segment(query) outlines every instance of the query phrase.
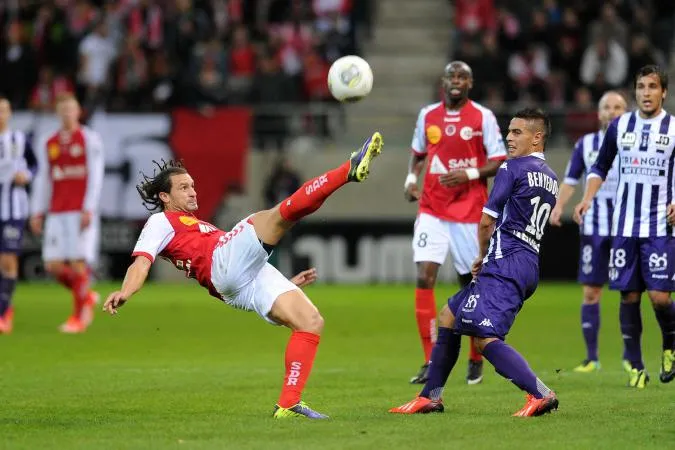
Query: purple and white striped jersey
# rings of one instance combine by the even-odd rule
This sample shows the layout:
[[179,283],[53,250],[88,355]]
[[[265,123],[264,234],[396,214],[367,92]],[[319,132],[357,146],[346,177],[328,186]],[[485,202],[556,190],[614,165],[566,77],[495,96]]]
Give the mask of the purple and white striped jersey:
[[675,119],[664,110],[656,117],[649,119],[642,119],[637,111],[626,113],[613,121],[608,128],[597,158],[588,177],[606,178],[616,158],[618,162],[618,185],[612,222],[611,236],[634,237],[656,237],[673,235],[673,228],[666,223],[666,206],[673,202],[674,174],[673,168],[675,156]]
[[559,189],[558,181],[555,172],[546,164],[544,153],[533,153],[529,155],[508,160],[501,165],[495,178],[494,184],[487,203],[482,212],[497,219],[497,225],[490,241],[490,245],[484,261],[495,260],[523,250],[538,254],[542,238],[552,209],[555,205]]
[[13,180],[16,173],[23,170],[31,180],[36,170],[36,159],[26,136],[23,132],[9,129],[0,134],[0,221],[17,220],[26,220],[29,215],[29,201],[26,187],[14,185]]
[[[615,196],[618,185],[618,162],[615,161],[608,173],[604,183],[594,198],[591,206],[585,215],[580,230],[582,235],[589,236],[610,236],[612,216]],[[577,185],[582,176],[589,173],[597,158],[604,136],[604,131],[599,131],[587,134],[578,140],[566,169],[564,183],[573,186]]]

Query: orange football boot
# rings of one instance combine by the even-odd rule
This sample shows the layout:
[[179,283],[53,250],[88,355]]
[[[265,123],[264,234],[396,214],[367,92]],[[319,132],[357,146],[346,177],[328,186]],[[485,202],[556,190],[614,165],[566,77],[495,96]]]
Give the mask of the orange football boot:
[[559,402],[554,392],[551,391],[548,395],[543,398],[539,399],[530,394],[525,397],[527,401],[523,408],[512,415],[515,417],[527,417],[540,416],[542,415],[558,409]]
[[6,310],[4,315],[0,317],[0,334],[11,334],[13,327],[13,308],[11,307]]
[[82,333],[86,330],[86,326],[82,322],[79,317],[73,315],[68,318],[66,322],[59,326],[59,330],[63,333],[70,334],[75,334]]
[[435,412],[440,413],[444,411],[442,400],[435,401],[425,397],[419,396],[401,406],[393,408],[389,410],[390,413],[405,414],[425,414]]

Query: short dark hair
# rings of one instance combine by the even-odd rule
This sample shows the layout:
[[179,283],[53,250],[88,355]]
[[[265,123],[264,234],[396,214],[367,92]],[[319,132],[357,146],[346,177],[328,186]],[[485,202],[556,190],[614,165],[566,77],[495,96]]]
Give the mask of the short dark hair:
[[166,161],[162,159],[161,163],[153,160],[153,163],[158,167],[153,170],[153,175],[150,177],[141,172],[140,173],[144,180],[136,186],[136,188],[143,201],[143,205],[150,211],[159,210],[164,211],[165,205],[159,197],[160,192],[170,193],[171,187],[171,176],[188,173],[180,160],[172,160]]
[[544,135],[544,145],[552,133],[552,129],[551,122],[548,114],[539,108],[525,108],[520,110],[515,113],[514,118],[518,118],[530,121],[541,121],[543,127]]
[[634,80],[634,88],[637,88],[637,83],[639,78],[650,75],[655,74],[658,76],[662,89],[665,90],[668,88],[668,75],[666,71],[658,65],[650,64],[640,68],[635,75]]

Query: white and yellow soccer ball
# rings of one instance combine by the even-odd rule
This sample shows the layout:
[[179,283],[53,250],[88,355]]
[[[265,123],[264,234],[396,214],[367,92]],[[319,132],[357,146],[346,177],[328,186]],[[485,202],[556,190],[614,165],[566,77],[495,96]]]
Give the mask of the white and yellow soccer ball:
[[351,55],[338,58],[332,65],[329,71],[327,83],[330,91],[334,98],[341,102],[355,102],[361,100],[371,92],[373,84],[373,74],[369,64],[363,59],[357,56]]

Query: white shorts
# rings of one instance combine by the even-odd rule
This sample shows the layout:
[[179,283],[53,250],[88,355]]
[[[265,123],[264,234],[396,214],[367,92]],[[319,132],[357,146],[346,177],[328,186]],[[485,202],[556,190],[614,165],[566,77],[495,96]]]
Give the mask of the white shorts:
[[44,225],[44,236],[42,248],[42,257],[44,261],[64,261],[83,260],[92,265],[96,263],[98,258],[100,231],[100,219],[97,215],[93,216],[90,224],[85,230],[80,230],[81,212],[65,212],[61,213],[48,213]]
[[414,262],[434,262],[442,265],[450,251],[456,271],[461,275],[470,274],[472,264],[479,254],[477,231],[478,231],[478,224],[470,223],[461,223],[445,221],[425,213],[421,213],[417,218],[414,230],[413,245]]
[[277,325],[268,316],[273,304],[280,295],[299,288],[267,262],[269,256],[263,247],[255,232],[254,228],[247,218],[239,223],[230,231],[231,237],[228,242],[215,249],[213,254],[211,280],[215,288],[221,295],[225,303],[235,308],[247,311],[254,311],[268,322]]

